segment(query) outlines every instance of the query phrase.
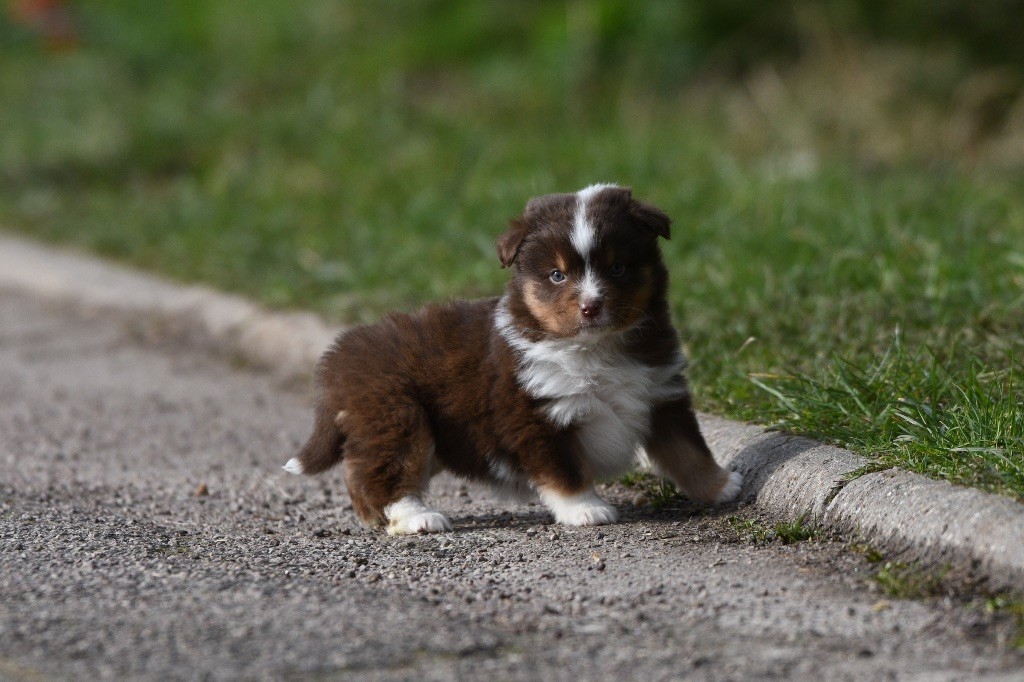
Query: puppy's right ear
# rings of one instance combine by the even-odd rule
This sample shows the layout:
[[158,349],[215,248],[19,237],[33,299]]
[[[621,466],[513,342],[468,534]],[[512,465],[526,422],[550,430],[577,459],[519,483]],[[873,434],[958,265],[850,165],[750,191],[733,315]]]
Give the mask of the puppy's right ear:
[[529,223],[525,216],[526,215],[510,220],[508,230],[500,236],[497,242],[497,252],[502,268],[510,267],[514,261],[519,249],[529,230]]
[[514,261],[521,246],[528,233],[536,226],[550,217],[560,204],[564,204],[568,200],[575,202],[575,195],[555,193],[531,198],[526,205],[522,215],[511,220],[507,231],[497,241],[497,251],[502,267],[510,267]]

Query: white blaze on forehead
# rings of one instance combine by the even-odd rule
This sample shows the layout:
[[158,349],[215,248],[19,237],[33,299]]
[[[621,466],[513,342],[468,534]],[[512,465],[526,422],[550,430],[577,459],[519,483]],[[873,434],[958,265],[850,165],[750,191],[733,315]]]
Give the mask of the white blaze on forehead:
[[577,192],[577,195],[581,201],[586,202],[590,200],[595,195],[606,189],[615,189],[619,187],[617,184],[611,183],[597,183],[584,188]]
[[585,201],[579,200],[577,204],[576,212],[574,218],[573,229],[570,238],[573,246],[582,257],[587,258],[593,246],[595,237],[593,226],[586,219]]
[[577,203],[571,236],[571,241],[574,247],[580,255],[587,259],[594,245],[596,235],[594,227],[587,218],[586,211],[588,202],[597,194],[606,189],[618,187],[617,185],[604,183],[591,185],[577,192]]

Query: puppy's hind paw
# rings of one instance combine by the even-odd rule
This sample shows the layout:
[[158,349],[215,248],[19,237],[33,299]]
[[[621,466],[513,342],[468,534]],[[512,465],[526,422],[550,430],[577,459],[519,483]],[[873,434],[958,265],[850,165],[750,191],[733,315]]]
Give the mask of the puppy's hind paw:
[[418,497],[408,496],[384,508],[384,513],[388,521],[387,534],[392,535],[449,532],[454,528],[446,516],[429,508]]
[[388,524],[387,533],[391,535],[430,533],[450,532],[454,529],[447,517],[438,512],[423,512],[406,518],[393,520]]
[[733,471],[729,473],[728,479],[723,487],[715,499],[715,504],[721,504],[735,500],[741,492],[743,479],[740,473]]
[[575,495],[567,496],[549,492],[542,493],[542,498],[554,514],[556,522],[567,525],[578,526],[604,525],[617,522],[617,512],[615,508],[603,500],[592,490]]
[[556,517],[557,522],[567,525],[584,526],[612,524],[617,521],[617,512],[614,507],[605,503],[598,505],[582,505]]

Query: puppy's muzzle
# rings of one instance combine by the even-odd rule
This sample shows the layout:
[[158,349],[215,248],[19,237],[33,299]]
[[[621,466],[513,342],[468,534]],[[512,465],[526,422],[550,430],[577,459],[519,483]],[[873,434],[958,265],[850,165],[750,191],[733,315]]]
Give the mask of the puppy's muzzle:
[[583,299],[580,303],[580,312],[585,321],[596,321],[603,309],[603,303],[600,299],[594,298],[592,299]]

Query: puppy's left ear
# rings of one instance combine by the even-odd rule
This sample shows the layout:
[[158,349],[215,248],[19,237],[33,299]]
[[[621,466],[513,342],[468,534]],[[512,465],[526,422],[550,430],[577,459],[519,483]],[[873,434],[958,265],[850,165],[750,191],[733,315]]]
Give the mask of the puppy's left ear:
[[634,200],[631,202],[630,211],[631,216],[644,226],[652,231],[657,235],[667,240],[670,238],[670,226],[671,220],[667,214],[660,209],[650,204]]
[[512,219],[506,232],[499,237],[497,243],[497,252],[502,268],[510,267],[514,261],[519,249],[529,230],[529,224],[525,216]]

